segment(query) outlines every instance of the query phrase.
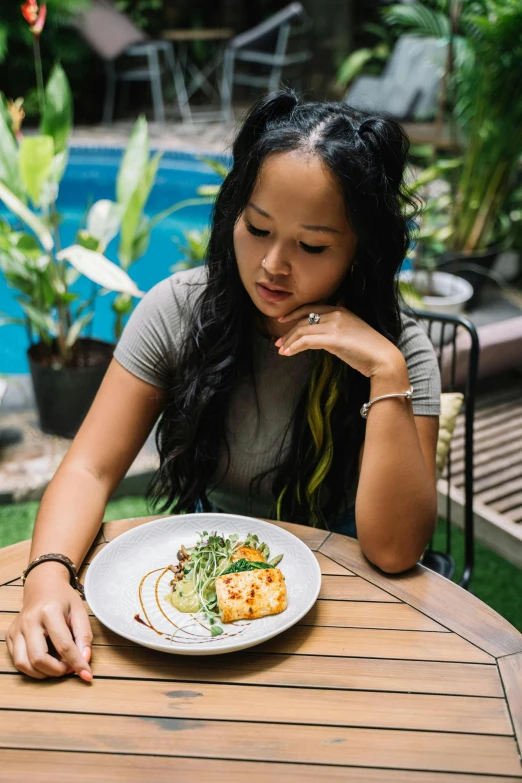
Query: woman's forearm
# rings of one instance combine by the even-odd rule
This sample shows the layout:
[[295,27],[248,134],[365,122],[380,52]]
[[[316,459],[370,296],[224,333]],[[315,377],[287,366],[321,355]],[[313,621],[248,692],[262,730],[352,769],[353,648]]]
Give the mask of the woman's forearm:
[[90,547],[102,523],[108,497],[105,485],[86,469],[74,463],[68,463],[66,458],[56,473],[44,494],[38,513],[32,541],[30,560],[50,552],[57,552],[68,556],[79,567]]
[[[356,503],[357,531],[362,550],[371,561],[385,571],[400,572],[415,565],[432,535],[437,515],[436,488],[422,452],[410,401],[402,397],[378,401],[369,411]],[[371,379],[371,399],[377,396],[407,391],[410,385],[406,363],[400,354],[389,365]]]

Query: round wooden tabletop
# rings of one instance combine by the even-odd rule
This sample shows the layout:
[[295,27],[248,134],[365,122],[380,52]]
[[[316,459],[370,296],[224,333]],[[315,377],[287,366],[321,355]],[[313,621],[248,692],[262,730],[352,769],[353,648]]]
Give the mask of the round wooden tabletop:
[[[94,617],[93,682],[89,685],[72,676],[36,682],[16,671],[6,650],[5,633],[22,602],[20,575],[28,560],[29,541],[0,551],[0,779],[4,781],[95,781],[226,781],[243,778],[252,783],[274,781],[392,781],[396,783],[505,783],[522,779],[519,749],[522,742],[522,635],[485,604],[457,586],[420,566],[403,575],[387,576],[367,563],[356,540],[305,527],[277,522],[296,535],[315,552],[324,576],[319,601],[298,625],[257,647],[225,656],[187,657],[159,653],[133,644],[103,627]],[[124,531],[154,518],[106,522],[82,569],[84,573],[95,553]]]

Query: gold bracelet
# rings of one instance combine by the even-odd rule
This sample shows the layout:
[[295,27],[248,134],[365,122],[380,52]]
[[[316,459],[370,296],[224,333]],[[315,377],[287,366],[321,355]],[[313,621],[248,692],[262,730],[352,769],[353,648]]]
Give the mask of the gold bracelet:
[[64,555],[59,553],[48,553],[35,558],[27,567],[21,575],[22,581],[25,585],[25,581],[30,571],[35,567],[43,562],[52,561],[60,562],[68,569],[70,576],[70,583],[72,587],[78,591],[82,598],[85,598],[83,585],[79,580],[75,566],[71,559]]
[[411,399],[413,395],[413,388],[411,385],[410,388],[406,393],[400,393],[384,395],[375,398],[366,403],[361,407],[360,412],[361,416],[365,419],[367,419],[369,410],[372,405],[376,402],[380,400],[395,397],[403,397],[407,399]]

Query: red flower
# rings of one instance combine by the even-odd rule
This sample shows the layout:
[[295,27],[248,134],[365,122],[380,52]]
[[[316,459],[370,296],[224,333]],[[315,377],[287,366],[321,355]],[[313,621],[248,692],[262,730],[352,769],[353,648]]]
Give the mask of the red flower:
[[46,18],[46,4],[38,6],[37,0],[26,0],[25,4],[21,6],[21,11],[24,18],[31,26],[30,29],[33,34],[39,36],[43,29]]

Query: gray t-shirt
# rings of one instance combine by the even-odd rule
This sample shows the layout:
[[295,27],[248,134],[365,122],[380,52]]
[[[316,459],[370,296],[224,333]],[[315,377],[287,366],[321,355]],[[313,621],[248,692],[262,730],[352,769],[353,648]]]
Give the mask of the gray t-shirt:
[[[255,497],[249,502],[250,480],[275,466],[278,455],[283,458],[291,437],[289,425],[314,358],[312,352],[305,352],[289,357],[280,356],[270,339],[256,333],[254,357],[256,388],[248,381],[241,383],[231,397],[226,424],[227,437],[230,448],[230,467],[225,477],[216,488],[209,493],[209,499],[219,508],[230,513],[268,517],[272,504],[271,485],[273,474],[263,480]],[[203,266],[172,275],[154,286],[139,303],[132,313],[113,355],[121,365],[140,379],[162,388],[166,388],[169,373],[175,370],[189,316],[195,300],[206,283],[206,271]],[[398,347],[405,358],[414,394],[412,402],[415,415],[440,415],[440,378],[434,349],[424,330],[415,320],[402,315],[404,327]],[[221,452],[217,476],[222,474],[226,465],[226,453]],[[348,491],[349,502],[355,502],[356,485]]]

